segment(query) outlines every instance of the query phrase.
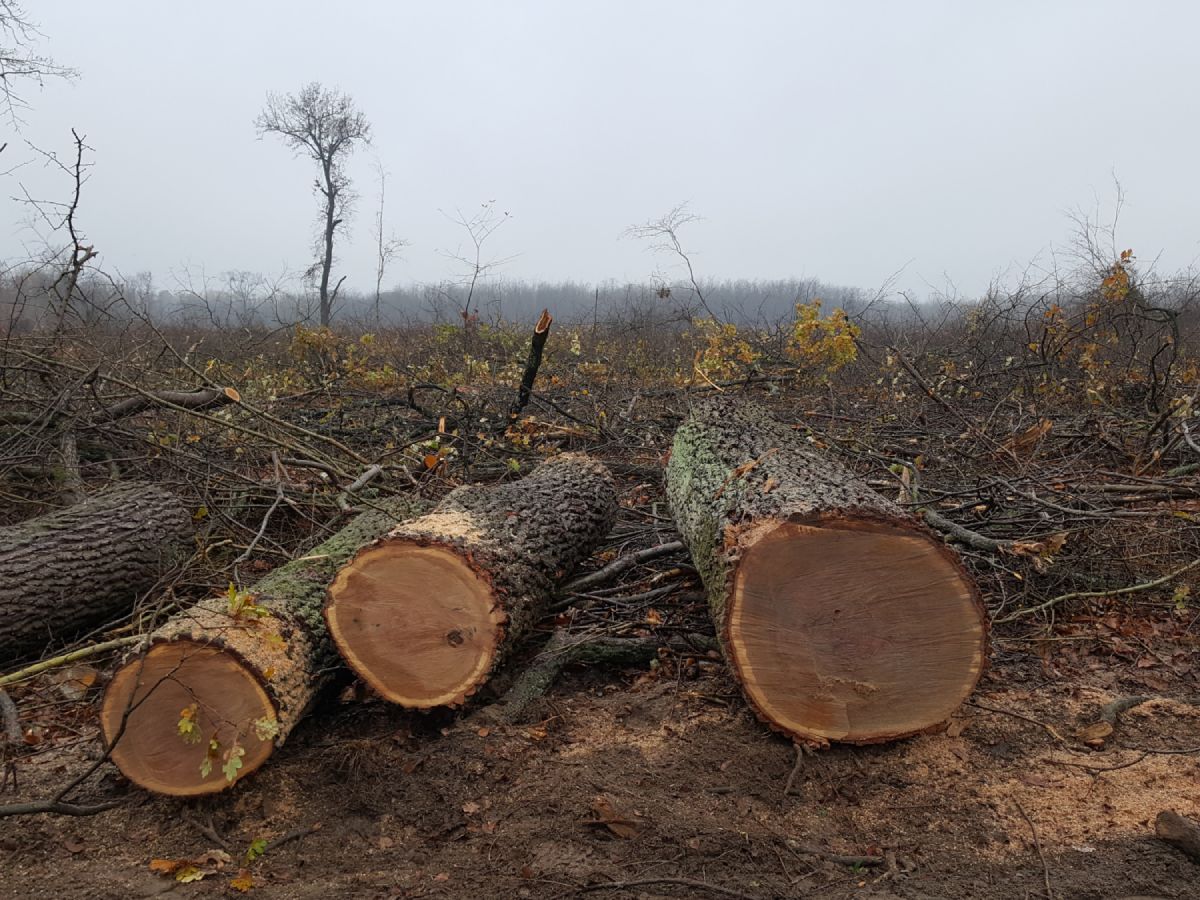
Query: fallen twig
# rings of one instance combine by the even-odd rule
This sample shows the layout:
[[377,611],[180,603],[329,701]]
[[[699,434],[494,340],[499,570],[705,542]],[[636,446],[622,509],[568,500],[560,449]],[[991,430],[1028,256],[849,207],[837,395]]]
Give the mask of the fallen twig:
[[657,884],[675,884],[698,890],[702,890],[743,900],[758,900],[757,896],[695,880],[684,878],[662,876],[658,877],[626,881],[611,882],[593,885],[581,886],[577,889],[578,893],[587,893],[608,890],[621,890]]
[[1018,610],[1000,619],[994,621],[993,624],[1003,624],[1050,609],[1064,602],[1077,599],[1100,598],[1125,595],[1148,590],[1168,584],[1176,578],[1200,565],[1200,558],[1153,580],[1122,588],[1110,590],[1073,592],[1059,595],[1033,607]]
[[627,570],[637,565],[659,557],[684,550],[684,544],[679,540],[652,547],[620,557],[597,571],[568,582],[562,589],[562,594],[578,593],[606,583],[614,579]]
[[48,670],[73,663],[83,659],[126,647],[143,640],[144,636],[136,634],[84,647],[37,663],[0,677],[0,687],[4,687],[27,679]]
[[1048,866],[1042,848],[1036,827],[1019,802],[1014,800],[1016,806],[1022,817],[1029,826],[1031,831],[1036,852],[1041,864],[1047,900],[1055,900],[1051,884]]

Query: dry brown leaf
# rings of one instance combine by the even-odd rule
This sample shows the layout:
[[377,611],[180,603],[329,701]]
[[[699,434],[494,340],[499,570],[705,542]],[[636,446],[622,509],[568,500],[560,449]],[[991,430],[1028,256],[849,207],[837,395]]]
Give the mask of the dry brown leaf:
[[49,676],[49,681],[57,687],[64,698],[74,701],[82,700],[89,689],[96,681],[99,676],[99,671],[94,667],[87,665],[73,665],[57,671]]
[[638,824],[630,817],[618,812],[607,797],[602,795],[595,798],[591,807],[596,819],[597,824],[603,824],[614,835],[623,839],[631,839],[637,836],[639,831]]
[[1023,455],[1034,448],[1053,428],[1053,422],[1049,419],[1043,419],[1039,422],[1025,431],[1011,437],[1001,445],[1001,450],[1015,456]]

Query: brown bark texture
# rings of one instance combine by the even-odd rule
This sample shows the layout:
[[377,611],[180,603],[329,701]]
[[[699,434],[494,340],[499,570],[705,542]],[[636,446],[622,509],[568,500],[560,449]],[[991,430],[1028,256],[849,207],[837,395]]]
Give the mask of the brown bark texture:
[[[559,584],[600,545],[616,520],[617,498],[611,474],[603,464],[582,454],[563,454],[547,460],[523,479],[496,485],[466,485],[453,490],[431,513],[399,525],[371,549],[390,544],[440,548],[456,555],[490,589],[496,648],[489,668],[448,705],[459,705],[483,684],[507,651],[534,625]],[[336,590],[332,590],[325,615],[338,600]],[[354,653],[341,646],[342,653],[353,666]],[[370,672],[358,672],[371,684]],[[406,652],[403,646],[396,647],[397,655]]]
[[[849,470],[812,448],[798,433],[743,397],[720,395],[693,399],[689,415],[676,433],[666,472],[666,492],[672,515],[702,578],[722,648],[736,678],[745,685],[744,673],[730,645],[729,606],[741,561],[755,541],[781,522],[820,529],[824,526],[872,529],[913,536],[932,545],[928,552],[961,579],[970,619],[977,609],[980,658],[986,653],[986,618],[978,592],[956,556],[928,529],[895,503],[879,495]],[[886,583],[889,573],[870,557],[861,562],[864,581]],[[811,736],[778,726],[748,692],[748,699],[758,715],[771,726],[801,739]],[[899,733],[852,739],[855,744],[890,739]],[[798,589],[801,604],[806,589],[803,583]]]
[[43,651],[50,643],[64,641],[131,608],[136,600],[174,566],[185,560],[192,549],[193,520],[178,498],[165,488],[146,483],[129,483],[99,491],[78,504],[0,530],[0,662]]

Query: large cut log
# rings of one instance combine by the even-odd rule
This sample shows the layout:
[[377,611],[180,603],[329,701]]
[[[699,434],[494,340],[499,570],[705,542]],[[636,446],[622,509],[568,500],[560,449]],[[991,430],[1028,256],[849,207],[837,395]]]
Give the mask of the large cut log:
[[186,559],[192,549],[192,518],[177,496],[162,487],[141,483],[128,483],[97,492],[78,504],[0,530],[0,662],[43,651],[52,641],[63,641],[130,609],[140,594],[149,590],[172,567]]
[[532,627],[559,582],[598,545],[612,526],[617,506],[612,477],[603,465],[582,455],[564,454],[544,463],[525,479],[493,486],[463,486],[451,492],[431,514],[400,525],[383,540],[359,553],[337,576],[330,588],[325,614],[333,640],[346,662],[384,698],[412,709],[461,704],[484,683],[505,652]]
[[121,663],[106,690],[101,707],[101,724],[113,761],[135,784],[160,793],[187,796],[218,792],[258,768],[287,737],[339,663],[320,613],[327,588],[335,573],[362,547],[389,531],[402,518],[423,511],[421,501],[402,497],[384,502],[379,509],[364,513],[311,551],[264,576],[248,592],[210,598],[173,617],[149,636],[148,643]]
[[773,728],[807,742],[875,743],[912,734],[944,721],[972,691],[985,664],[987,645],[986,617],[978,591],[953,552],[898,506],[875,493],[849,471],[810,447],[790,429],[744,399],[725,396],[698,400],[675,436],[665,479],[672,514],[701,574],[725,657],[756,713]]

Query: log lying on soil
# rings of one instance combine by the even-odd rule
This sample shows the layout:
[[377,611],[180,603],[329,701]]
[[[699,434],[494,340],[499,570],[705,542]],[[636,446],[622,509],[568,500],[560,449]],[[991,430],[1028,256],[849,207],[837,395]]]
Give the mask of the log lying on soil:
[[68,639],[127,610],[171,568],[187,558],[192,549],[192,518],[177,496],[162,487],[141,483],[129,483],[97,492],[79,504],[0,530],[0,662],[43,651],[53,639]]
[[667,493],[673,516],[701,574],[726,658],[757,715],[777,730],[810,742],[874,743],[909,735],[944,721],[972,691],[984,667],[987,647],[986,618],[978,591],[952,551],[895,504],[876,494],[846,469],[813,450],[792,431],[746,400],[724,396],[698,400],[676,435],[667,471]]
[[1155,825],[1157,837],[1172,845],[1189,857],[1194,862],[1200,865],[1200,824],[1171,811],[1163,811],[1157,816]]
[[384,698],[412,709],[461,704],[483,684],[506,650],[530,629],[561,580],[606,536],[615,518],[616,500],[612,477],[603,465],[582,455],[567,454],[551,459],[522,480],[493,486],[463,486],[450,493],[431,514],[400,525],[380,542],[362,551],[340,571],[330,588],[325,614],[333,640],[346,662]]
[[365,545],[391,530],[401,518],[423,511],[421,501],[399,497],[382,503],[380,509],[362,514],[322,544],[265,576],[247,593],[211,598],[173,617],[151,635],[147,646],[122,662],[105,692],[101,712],[101,726],[117,767],[137,785],[165,794],[188,796],[220,791],[260,766],[286,738],[339,663],[320,614],[326,590],[338,569]]

